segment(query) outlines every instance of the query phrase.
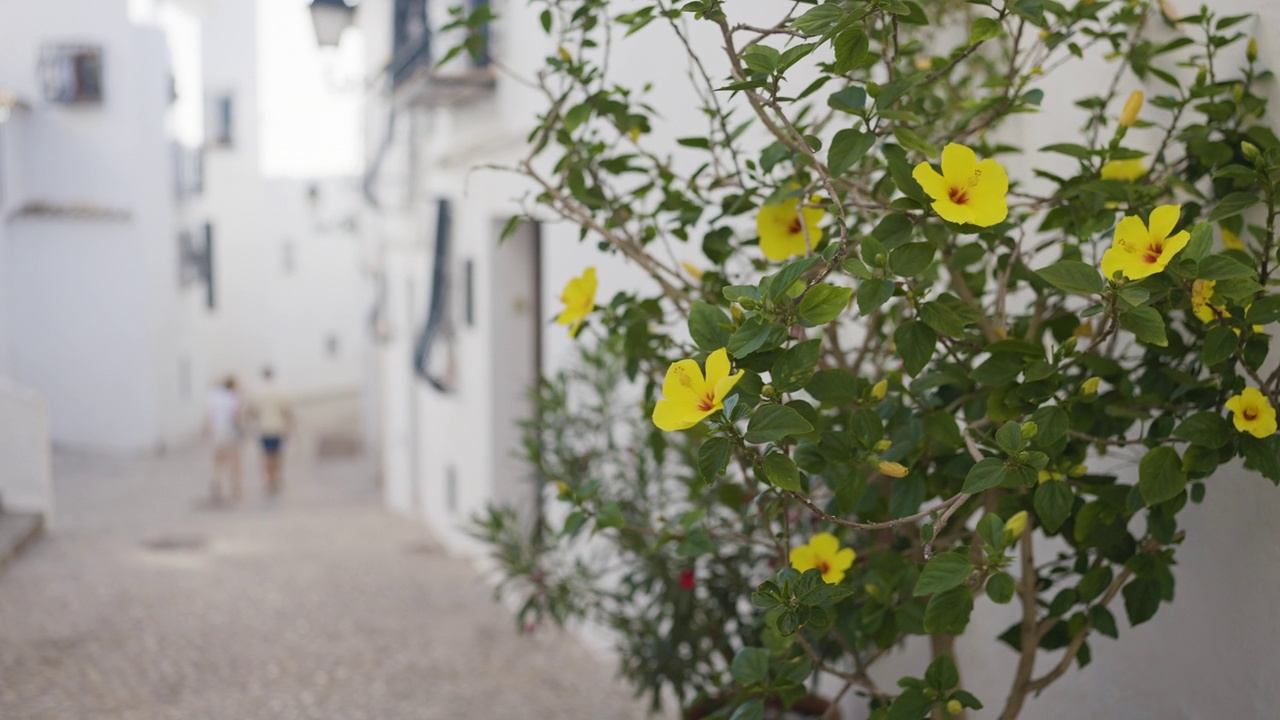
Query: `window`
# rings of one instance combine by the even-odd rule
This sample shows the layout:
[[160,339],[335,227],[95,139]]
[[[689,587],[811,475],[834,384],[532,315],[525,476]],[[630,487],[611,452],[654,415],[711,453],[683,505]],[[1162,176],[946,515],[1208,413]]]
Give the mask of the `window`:
[[50,44],[42,47],[38,62],[38,69],[44,97],[49,102],[61,104],[100,104],[103,100],[103,67],[102,50],[99,46],[60,44]]
[[393,54],[390,69],[393,85],[399,83],[419,67],[430,63],[430,34],[427,22],[426,0],[395,0],[393,24]]
[[234,97],[228,93],[213,98],[210,109],[209,131],[207,135],[210,145],[214,147],[230,148],[234,141]]

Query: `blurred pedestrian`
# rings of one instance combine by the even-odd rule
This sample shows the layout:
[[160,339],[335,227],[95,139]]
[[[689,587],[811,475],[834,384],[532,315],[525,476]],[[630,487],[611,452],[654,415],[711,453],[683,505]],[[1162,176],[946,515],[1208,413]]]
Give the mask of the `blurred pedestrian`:
[[243,435],[244,403],[238,391],[236,380],[230,376],[211,390],[207,397],[204,430],[205,438],[213,444],[211,489],[211,502],[219,505],[223,499],[223,476],[228,484],[228,496],[231,502],[239,501],[241,491],[241,443]]
[[252,413],[255,418],[263,454],[263,465],[267,494],[277,495],[282,489],[283,457],[283,447],[285,439],[294,428],[294,415],[288,399],[275,385],[273,369],[269,366],[263,369],[263,387],[255,396],[252,403]]

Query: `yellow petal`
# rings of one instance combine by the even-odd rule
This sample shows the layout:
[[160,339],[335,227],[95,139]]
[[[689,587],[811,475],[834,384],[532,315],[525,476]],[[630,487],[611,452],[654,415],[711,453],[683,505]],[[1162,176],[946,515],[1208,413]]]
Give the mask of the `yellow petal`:
[[984,159],[976,165],[979,176],[975,189],[983,193],[991,193],[1003,196],[1007,193],[1009,183],[1007,174],[1003,167],[996,161],[992,159]]
[[942,174],[949,187],[971,187],[978,164],[975,152],[969,147],[955,143],[949,143],[942,151]]
[[692,404],[699,402],[705,395],[706,385],[701,369],[693,359],[683,359],[670,366],[664,379],[663,390],[664,397],[668,400]]
[[1184,230],[1166,239],[1163,246],[1158,265],[1163,269],[1173,258],[1181,250],[1186,246],[1189,241],[1189,232]]
[[844,571],[850,568],[856,558],[856,552],[851,548],[845,548],[837,552],[831,564],[832,569],[840,571]]
[[945,179],[927,162],[921,162],[914,169],[912,175],[927,195],[935,200],[949,197],[949,187]]
[[1158,242],[1163,240],[1171,234],[1179,219],[1181,210],[1179,205],[1162,205],[1152,211],[1149,220],[1149,231],[1151,239]]
[[1237,234],[1225,228],[1222,228],[1222,234],[1223,244],[1226,249],[1232,249],[1241,250],[1245,249],[1244,243]]
[[809,544],[819,562],[824,561],[830,563],[839,549],[839,542],[835,536],[829,533],[822,532],[814,535],[810,540]]
[[816,568],[817,565],[813,549],[807,545],[802,545],[794,548],[790,551],[789,558],[791,567],[802,573],[810,569]]
[[1103,275],[1108,280],[1114,280],[1117,273],[1123,274],[1125,266],[1125,255],[1128,255],[1122,250],[1114,246],[1104,251],[1100,264]]
[[693,427],[710,414],[710,411],[700,411],[696,405],[689,403],[685,403],[662,399],[657,402],[652,417],[654,424],[664,431],[675,431],[687,429]]
[[967,205],[961,205],[953,202],[948,198],[944,197],[933,202],[931,206],[938,215],[949,222],[960,224],[971,224],[974,219],[974,213],[972,208]]
[[1136,253],[1138,248],[1145,247],[1149,237],[1146,225],[1139,216],[1126,216],[1117,223],[1114,235],[1113,247],[1118,246],[1127,252]]
[[722,380],[728,377],[730,372],[731,367],[726,348],[720,348],[709,355],[706,362],[705,387],[714,387]]
[[1142,157],[1122,160],[1116,160],[1105,163],[1100,170],[1100,177],[1105,180],[1117,180],[1131,182],[1140,178],[1146,174],[1147,170],[1144,166]]
[[733,388],[744,375],[744,371],[740,370],[739,371],[718,381],[715,385],[713,391],[713,398],[717,409],[723,406],[723,402]]

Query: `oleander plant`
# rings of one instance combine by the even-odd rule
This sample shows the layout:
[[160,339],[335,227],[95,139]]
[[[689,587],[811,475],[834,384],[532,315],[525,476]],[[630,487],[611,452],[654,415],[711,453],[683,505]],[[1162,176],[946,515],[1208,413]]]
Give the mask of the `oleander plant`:
[[[693,716],[756,720],[824,694],[830,719],[857,695],[877,720],[963,717],[974,708],[1011,720],[1033,696],[1120,636],[1174,600],[1178,548],[1197,539],[1179,525],[1187,505],[1204,501],[1224,465],[1280,484],[1280,371],[1270,339],[1280,320],[1277,230],[1280,142],[1269,127],[1253,17],[1200,12],[1180,17],[1155,0],[837,0],[777,4],[650,0],[534,0],[554,50],[530,78],[547,98],[525,158],[507,169],[528,178],[527,216],[576,225],[583,241],[623,256],[648,279],[629,288],[600,286],[591,267],[566,288],[560,320],[584,348],[584,367],[547,382],[526,432],[528,453],[546,480],[548,504],[532,523],[496,508],[478,523],[522,603],[521,624],[593,618],[614,630],[626,676],[657,702],[672,697]],[[1007,604],[1018,619],[990,643],[1014,655],[1005,691],[984,698],[967,689],[952,647],[982,603]],[[688,67],[684,88],[626,84],[617,66],[621,52]],[[911,641],[927,645],[933,661],[895,682],[877,681],[876,662]],[[489,12],[457,16],[470,44]],[[1071,73],[1097,77],[1096,83],[1062,82]]]

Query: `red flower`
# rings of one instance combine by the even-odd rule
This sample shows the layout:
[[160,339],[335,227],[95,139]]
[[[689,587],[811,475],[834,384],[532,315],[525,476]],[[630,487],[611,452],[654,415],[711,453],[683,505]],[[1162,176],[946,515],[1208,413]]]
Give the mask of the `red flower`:
[[685,569],[680,572],[679,579],[679,586],[682,590],[689,591],[693,590],[695,585],[695,575],[693,569]]

